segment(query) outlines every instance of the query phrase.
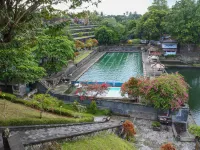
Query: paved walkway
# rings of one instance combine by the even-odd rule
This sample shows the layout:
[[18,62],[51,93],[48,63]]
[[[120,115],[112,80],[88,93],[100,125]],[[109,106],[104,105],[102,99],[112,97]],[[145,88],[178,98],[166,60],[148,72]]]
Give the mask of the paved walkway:
[[82,125],[78,125],[62,127],[50,128],[41,129],[22,131],[16,131],[11,132],[11,135],[17,134],[18,132],[21,138],[21,142],[24,144],[36,144],[41,142],[50,141],[53,139],[57,138],[58,139],[63,139],[68,138],[74,136],[78,136],[84,134],[86,134],[99,131],[100,130],[104,130],[110,128],[118,127],[120,125],[120,121],[112,120],[111,121],[103,123],[98,123]]
[[158,76],[162,74],[162,71],[158,71],[157,69],[154,69],[151,67],[152,66],[150,65],[154,63],[149,63],[148,57],[148,53],[147,52],[143,52],[142,54],[143,64],[143,68],[144,76],[147,77],[153,77]]

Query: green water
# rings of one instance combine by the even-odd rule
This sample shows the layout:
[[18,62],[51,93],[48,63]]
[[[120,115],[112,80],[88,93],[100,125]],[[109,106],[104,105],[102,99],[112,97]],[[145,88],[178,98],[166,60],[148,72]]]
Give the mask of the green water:
[[191,87],[189,91],[189,103],[190,109],[195,120],[198,125],[200,125],[200,69],[190,68],[169,68],[171,69],[167,69],[168,73],[173,72],[177,72],[177,71],[185,77],[185,79],[187,82]]
[[98,62],[97,62],[82,75],[78,80],[79,81],[83,81],[102,82],[118,82],[122,83],[126,81],[131,77],[133,76],[135,77],[143,75],[143,71],[142,62],[141,53],[135,53],[137,52],[132,53],[124,52],[116,52],[114,53],[106,53],[103,57],[102,56]]

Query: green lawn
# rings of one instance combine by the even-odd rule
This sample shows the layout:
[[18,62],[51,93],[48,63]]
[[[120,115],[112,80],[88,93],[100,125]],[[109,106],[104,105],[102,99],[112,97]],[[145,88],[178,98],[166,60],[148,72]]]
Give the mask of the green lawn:
[[0,126],[11,125],[24,125],[43,124],[50,124],[63,123],[82,122],[88,122],[92,120],[88,118],[77,118],[62,116],[50,113],[43,112],[43,117],[42,119],[38,118],[40,117],[40,111],[26,106],[24,105],[14,103],[4,100],[0,99]]
[[87,137],[83,139],[77,141],[71,142],[66,142],[62,145],[62,149],[65,150],[135,150],[135,149],[134,145],[124,140],[113,134],[103,133],[100,134],[92,137]]
[[79,52],[80,54],[75,58],[74,63],[77,64],[78,63],[89,55],[92,51],[93,50],[84,50]]

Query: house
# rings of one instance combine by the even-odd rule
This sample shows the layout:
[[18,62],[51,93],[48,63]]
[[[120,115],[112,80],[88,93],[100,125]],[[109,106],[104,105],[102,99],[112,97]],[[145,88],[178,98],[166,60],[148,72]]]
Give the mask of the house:
[[164,39],[162,42],[162,46],[161,44],[162,47],[162,51],[163,49],[164,56],[171,55],[176,55],[177,53],[177,48],[178,42],[169,38],[170,39]]

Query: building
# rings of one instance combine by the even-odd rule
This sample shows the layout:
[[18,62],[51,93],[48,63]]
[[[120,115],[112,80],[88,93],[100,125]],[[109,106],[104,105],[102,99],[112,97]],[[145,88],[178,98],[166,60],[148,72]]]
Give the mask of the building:
[[164,39],[162,42],[162,48],[164,56],[171,55],[176,55],[177,53],[177,45],[178,45],[177,41],[173,40],[172,41],[169,37],[169,39]]

